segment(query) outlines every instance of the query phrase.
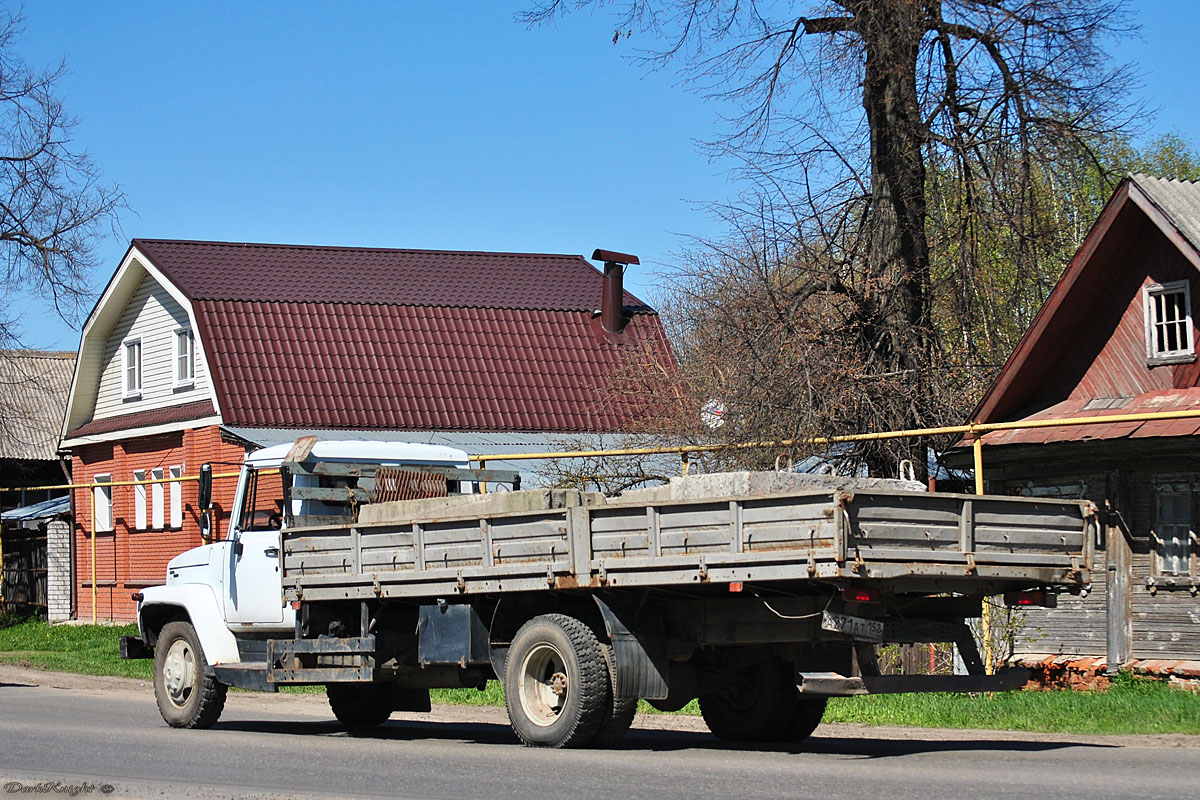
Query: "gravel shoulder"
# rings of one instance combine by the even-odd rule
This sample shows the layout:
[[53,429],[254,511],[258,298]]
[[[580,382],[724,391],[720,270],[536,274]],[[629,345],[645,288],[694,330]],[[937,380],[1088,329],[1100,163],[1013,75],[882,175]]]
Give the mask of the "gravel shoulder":
[[[1176,734],[1142,735],[1089,735],[998,730],[921,728],[835,723],[821,725],[814,736],[824,739],[870,739],[889,741],[969,741],[983,739],[994,742],[1048,742],[1115,747],[1200,749],[1200,735]],[[151,682],[136,679],[46,671],[0,663],[0,685],[28,685],[110,697],[135,696],[143,699],[153,694]],[[251,692],[230,692],[225,708],[252,717],[270,718],[282,714],[327,719],[332,717],[324,694],[263,694]],[[498,707],[438,704],[428,714],[396,712],[392,719],[427,722],[508,724],[506,710]],[[634,729],[698,733],[708,732],[699,716],[638,714],[633,724]]]

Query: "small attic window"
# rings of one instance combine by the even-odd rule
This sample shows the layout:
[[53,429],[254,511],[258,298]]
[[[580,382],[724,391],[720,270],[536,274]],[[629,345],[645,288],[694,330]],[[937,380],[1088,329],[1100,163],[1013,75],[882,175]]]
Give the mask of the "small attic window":
[[1189,286],[1187,280],[1145,286],[1144,299],[1147,357],[1148,364],[1153,365],[1192,362],[1195,358]]
[[140,338],[126,340],[123,344],[123,395],[125,399],[135,399],[141,397],[142,387],[142,346]]
[[195,373],[195,355],[193,334],[190,328],[180,328],[175,331],[175,367],[173,384],[175,388],[183,388],[193,386]]

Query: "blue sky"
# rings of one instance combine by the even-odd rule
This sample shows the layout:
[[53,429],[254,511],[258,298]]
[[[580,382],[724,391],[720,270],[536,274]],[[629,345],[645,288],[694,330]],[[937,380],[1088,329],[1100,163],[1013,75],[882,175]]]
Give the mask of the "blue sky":
[[[735,195],[722,164],[709,162],[694,145],[720,131],[719,108],[679,87],[673,73],[649,73],[626,58],[632,46],[611,44],[613,26],[605,13],[569,15],[555,26],[528,30],[512,20],[523,2],[461,3],[161,3],[42,0],[28,5],[20,54],[34,66],[67,61],[70,71],[60,87],[71,113],[81,120],[75,137],[127,195],[133,209],[122,216],[120,235],[105,243],[94,283],[102,287],[133,237],[207,239],[415,248],[589,253],[597,247],[637,253],[646,266],[630,269],[630,289],[652,300],[654,275],[686,243],[683,237],[716,232],[700,204]],[[1143,27],[1142,40],[1123,43],[1116,57],[1137,63],[1144,74],[1143,98],[1158,111],[1152,131],[1176,130],[1194,143],[1200,140],[1200,87],[1193,64],[1200,25],[1200,0],[1136,0],[1130,6]],[[43,301],[19,301],[25,346],[74,350],[79,333],[54,318]]]

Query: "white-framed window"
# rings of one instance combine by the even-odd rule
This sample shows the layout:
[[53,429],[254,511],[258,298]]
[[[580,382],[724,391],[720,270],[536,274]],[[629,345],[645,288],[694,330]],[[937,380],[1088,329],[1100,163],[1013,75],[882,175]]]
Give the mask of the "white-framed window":
[[[169,488],[170,511],[169,515],[170,527],[175,529],[182,528],[183,522],[182,485],[181,481],[175,480],[168,484]],[[182,477],[183,471],[182,466],[171,466],[169,470],[169,478],[178,479]]]
[[[151,483],[152,511],[152,515],[151,524],[153,528],[160,529],[164,527],[164,483]],[[151,478],[156,481],[161,481],[164,477],[164,470],[161,468],[156,468],[151,471]]]
[[[133,488],[134,492],[135,516],[135,529],[140,531],[147,529],[147,499],[146,484],[135,484]],[[146,480],[146,470],[136,470],[133,474],[134,481],[142,481]]]
[[[94,497],[95,531],[100,532],[111,532],[114,528],[112,500],[112,485],[95,486],[93,490]],[[94,483],[101,484],[111,484],[111,474],[96,474],[93,479]]]
[[173,386],[178,387],[190,386],[194,383],[195,373],[195,357],[194,336],[191,328],[180,328],[175,331],[175,361]]
[[142,390],[142,343],[140,337],[123,341],[123,371],[122,376],[123,396],[128,399],[139,398]]
[[1182,280],[1159,284],[1144,287],[1144,307],[1147,361],[1152,365],[1188,362],[1195,360],[1193,325],[1190,304],[1190,294],[1188,280]]

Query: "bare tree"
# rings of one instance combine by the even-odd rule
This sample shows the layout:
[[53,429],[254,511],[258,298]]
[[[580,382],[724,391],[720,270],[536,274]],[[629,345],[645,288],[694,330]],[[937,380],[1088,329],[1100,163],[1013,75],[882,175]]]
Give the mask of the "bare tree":
[[[1122,102],[1128,72],[1110,66],[1103,45],[1127,26],[1118,2],[1106,0],[841,0],[800,4],[690,0],[634,0],[616,7],[618,37],[649,33],[659,45],[642,56],[650,66],[678,65],[687,83],[736,107],[725,135],[709,145],[714,153],[738,157],[754,188],[747,198],[721,209],[730,225],[730,237],[704,243],[676,277],[672,292],[680,307],[681,362],[707,361],[735,338],[737,355],[718,370],[741,377],[719,396],[730,412],[727,436],[788,437],[829,428],[849,431],[930,426],[969,409],[970,394],[994,365],[996,347],[977,347],[997,253],[1001,250],[1018,296],[1009,304],[1036,307],[1041,284],[1062,266],[1042,264],[1054,221],[1046,202],[1058,163],[1095,161],[1092,144],[1121,126],[1131,111]],[[849,455],[880,471],[893,469],[897,457],[911,456],[923,472],[926,442],[871,442]],[[595,0],[553,0],[523,15],[527,23],[543,22],[572,7],[608,5]]]
[[[5,270],[0,289],[7,309],[11,295],[20,291],[51,301],[63,320],[72,321],[91,299],[89,280],[101,238],[112,231],[118,211],[126,205],[119,187],[104,183],[90,157],[71,140],[76,121],[68,114],[56,93],[56,86],[66,71],[65,63],[41,72],[25,63],[14,51],[23,22],[19,14],[0,11],[0,262]],[[18,342],[16,319],[0,316],[0,347]]]

